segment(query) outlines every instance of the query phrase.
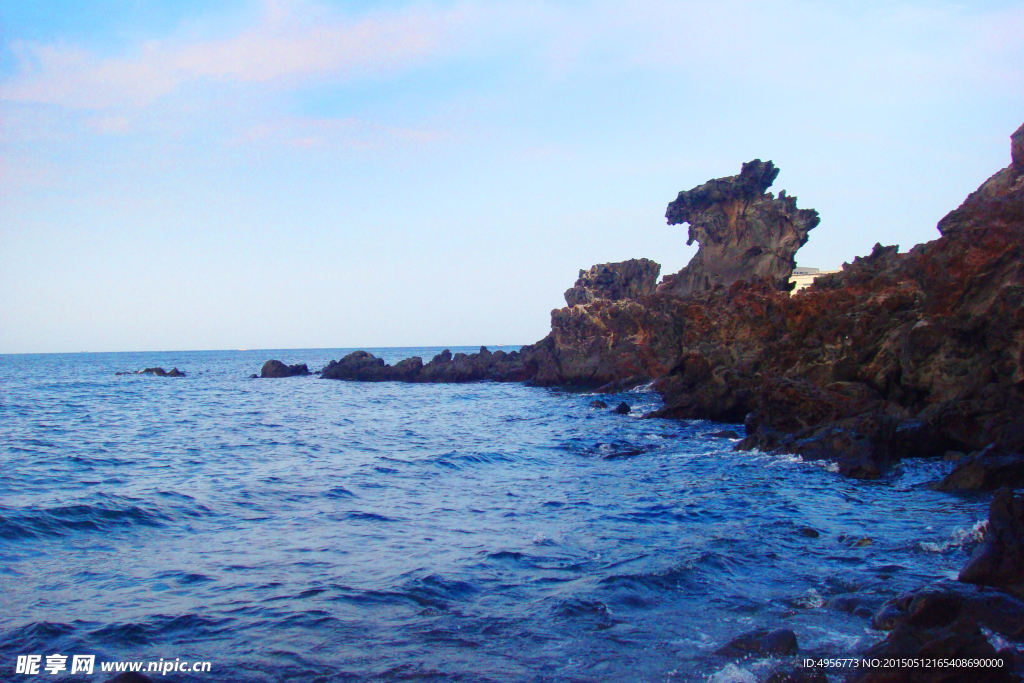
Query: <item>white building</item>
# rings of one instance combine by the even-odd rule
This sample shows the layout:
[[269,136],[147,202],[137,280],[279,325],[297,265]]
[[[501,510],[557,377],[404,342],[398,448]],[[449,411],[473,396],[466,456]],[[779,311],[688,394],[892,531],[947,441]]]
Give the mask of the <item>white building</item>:
[[830,270],[822,271],[817,268],[802,267],[798,267],[793,270],[790,280],[795,286],[791,293],[795,293],[807,287],[819,276],[839,272],[839,270]]

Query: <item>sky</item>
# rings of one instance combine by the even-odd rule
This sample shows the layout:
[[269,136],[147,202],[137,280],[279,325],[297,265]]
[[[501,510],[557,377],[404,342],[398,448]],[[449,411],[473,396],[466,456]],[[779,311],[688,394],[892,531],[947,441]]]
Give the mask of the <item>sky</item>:
[[69,2],[0,0],[0,353],[523,344],[541,339],[582,267],[634,258],[654,258],[668,275],[684,267],[697,248],[686,244],[686,225],[666,226],[664,211],[679,191],[738,172],[743,161],[770,158],[782,170],[774,186],[822,215],[797,264],[829,270],[870,251],[875,242],[909,247],[937,237],[936,222],[1009,160],[1009,135],[1024,122],[1024,8],[1020,2],[644,1],[385,2],[80,0]]

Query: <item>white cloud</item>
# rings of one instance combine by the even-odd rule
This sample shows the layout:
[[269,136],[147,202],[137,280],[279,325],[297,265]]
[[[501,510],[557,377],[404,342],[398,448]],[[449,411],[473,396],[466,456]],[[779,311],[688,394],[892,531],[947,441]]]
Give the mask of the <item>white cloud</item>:
[[318,6],[299,1],[268,1],[258,24],[232,35],[213,39],[170,38],[146,42],[125,55],[103,58],[75,46],[18,41],[10,45],[18,60],[18,75],[0,85],[0,99],[26,103],[55,104],[74,109],[145,106],[194,81],[283,87],[318,79],[349,79],[396,72],[435,63],[440,59],[502,53],[513,59],[533,59],[554,79],[626,70],[662,69],[695,79],[798,80],[810,86],[831,85],[850,78],[860,86],[917,87],[972,79],[984,87],[1018,86],[1024,72],[1024,7],[987,12],[935,3],[886,5],[864,8],[796,0],[774,3],[648,0],[644,2],[598,1],[570,7],[549,2],[485,3],[466,2],[444,9],[429,6],[369,14],[359,18],[340,17]]
[[381,14],[358,20],[321,21],[320,12],[296,3],[271,3],[258,26],[227,38],[208,40],[154,40],[145,43],[131,55],[104,59],[79,48],[15,40],[11,46],[20,67],[19,76],[1,86],[0,97],[9,101],[54,104],[76,109],[99,109],[118,106],[143,106],[172,92],[182,84],[203,80],[242,83],[285,83],[310,79],[361,76],[414,66],[445,50],[447,34],[466,17],[462,11],[437,12],[415,11]]

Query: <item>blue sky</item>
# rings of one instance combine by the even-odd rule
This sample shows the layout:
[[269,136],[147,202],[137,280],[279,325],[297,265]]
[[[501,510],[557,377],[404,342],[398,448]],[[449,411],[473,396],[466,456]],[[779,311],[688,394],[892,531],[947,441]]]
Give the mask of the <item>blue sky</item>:
[[0,2],[0,353],[29,352],[529,343],[542,337],[580,267],[637,257],[654,258],[670,274],[690,260],[685,226],[666,226],[663,211],[678,191],[739,170],[743,161],[771,158],[782,170],[773,191],[786,190],[823,217],[798,257],[799,265],[831,268],[869,251],[874,242],[909,247],[936,237],[935,222],[1009,160],[1008,135],[1024,121],[1024,13],[1021,3],[648,2],[145,2]]

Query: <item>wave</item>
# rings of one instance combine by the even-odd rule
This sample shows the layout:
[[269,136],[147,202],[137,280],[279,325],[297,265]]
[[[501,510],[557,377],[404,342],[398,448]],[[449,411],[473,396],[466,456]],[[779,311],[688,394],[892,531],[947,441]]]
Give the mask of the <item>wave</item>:
[[396,522],[401,520],[376,513],[359,511],[350,511],[340,516],[343,519],[355,521],[380,522]]
[[11,540],[31,539],[50,536],[64,536],[78,532],[106,532],[121,527],[141,526],[146,527],[161,527],[173,518],[164,512],[135,505],[123,506],[109,503],[73,505],[39,509],[19,509],[0,507],[0,538]]
[[356,494],[341,486],[336,486],[323,493],[322,496],[329,498],[354,498],[358,497]]
[[917,544],[923,550],[930,552],[940,553],[953,548],[961,548],[965,546],[982,542],[984,540],[988,530],[988,520],[980,520],[972,526],[968,528],[958,527],[954,529],[949,540],[939,543],[922,541]]

